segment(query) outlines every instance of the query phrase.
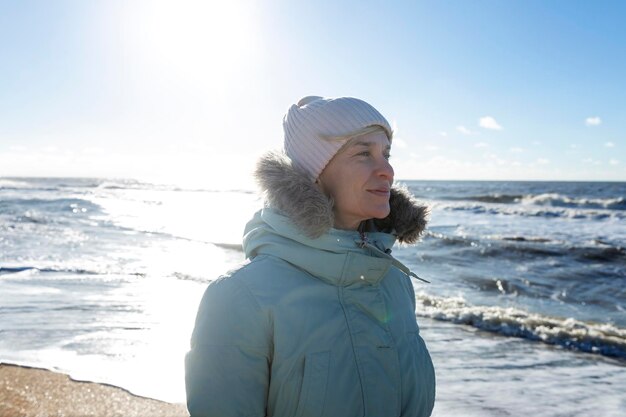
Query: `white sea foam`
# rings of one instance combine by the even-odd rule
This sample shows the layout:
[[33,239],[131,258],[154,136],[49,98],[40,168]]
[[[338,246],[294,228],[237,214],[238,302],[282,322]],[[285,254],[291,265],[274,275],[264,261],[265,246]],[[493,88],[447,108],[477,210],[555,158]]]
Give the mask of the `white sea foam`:
[[608,198],[595,198],[573,198],[556,193],[545,193],[543,194],[526,196],[522,198],[520,202],[523,204],[527,204],[547,206],[564,207],[612,209],[622,210],[626,209],[626,200],[624,197]]
[[11,179],[1,178],[0,179],[0,189],[7,188],[33,188],[31,187],[33,186],[26,182]]
[[421,292],[416,294],[417,307],[416,311],[417,315],[462,324],[470,325],[480,329],[498,333],[508,336],[520,337],[588,352],[623,358],[626,358],[626,330],[607,323],[601,324],[584,322],[570,318],[549,317],[540,314],[530,313],[517,308],[492,306],[476,306],[470,305],[461,297],[437,297]]
[[430,206],[434,209],[440,209],[450,211],[467,211],[475,214],[498,215],[523,216],[528,217],[562,218],[577,219],[602,220],[607,219],[624,219],[626,215],[623,210],[615,209],[611,209],[608,207],[592,206],[584,207],[574,205],[570,207],[566,206],[538,205],[529,204],[523,205],[506,205],[486,203],[460,202],[436,202]]

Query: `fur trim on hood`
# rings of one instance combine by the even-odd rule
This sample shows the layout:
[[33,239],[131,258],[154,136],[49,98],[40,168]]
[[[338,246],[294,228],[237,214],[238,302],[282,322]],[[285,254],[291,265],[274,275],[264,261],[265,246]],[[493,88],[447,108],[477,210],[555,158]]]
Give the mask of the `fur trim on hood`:
[[[266,204],[281,211],[291,219],[298,228],[311,238],[316,238],[327,232],[334,225],[333,200],[324,195],[310,179],[307,175],[296,170],[286,156],[274,152],[270,152],[261,157],[256,167],[255,176],[265,197]],[[391,212],[385,219],[372,219],[377,231],[394,234],[401,243],[416,243],[425,228],[427,222],[428,208],[420,204],[414,199],[406,188],[393,186],[391,190],[390,202]]]

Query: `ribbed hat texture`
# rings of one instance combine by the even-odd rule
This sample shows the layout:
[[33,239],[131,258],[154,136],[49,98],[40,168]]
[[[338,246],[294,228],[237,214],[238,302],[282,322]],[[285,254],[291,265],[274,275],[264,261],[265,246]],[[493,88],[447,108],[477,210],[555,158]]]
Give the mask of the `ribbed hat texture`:
[[291,106],[283,119],[284,139],[284,151],[295,167],[307,173],[313,181],[317,180],[323,169],[344,144],[347,140],[334,140],[329,138],[350,135],[364,128],[372,126],[379,126],[383,128],[391,142],[392,130],[388,122],[374,107],[362,100],[350,97],[330,98],[324,98],[316,96],[308,96],[301,99],[298,103]]

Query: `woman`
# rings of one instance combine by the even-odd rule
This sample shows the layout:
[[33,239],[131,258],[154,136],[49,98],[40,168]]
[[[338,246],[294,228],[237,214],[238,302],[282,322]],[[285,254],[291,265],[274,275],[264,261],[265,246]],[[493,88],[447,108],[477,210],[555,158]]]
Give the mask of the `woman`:
[[284,155],[268,154],[260,160],[255,174],[266,196],[266,206],[247,224],[243,244],[247,262],[209,285],[200,306],[186,364],[187,406],[193,416],[430,416],[435,394],[434,368],[416,323],[414,293],[408,269],[390,255],[393,242],[415,243],[425,226],[426,208],[416,204],[407,192],[392,187],[394,172],[388,160],[393,131],[385,118],[367,102],[347,97],[337,98],[305,97],[290,108],[284,119]]

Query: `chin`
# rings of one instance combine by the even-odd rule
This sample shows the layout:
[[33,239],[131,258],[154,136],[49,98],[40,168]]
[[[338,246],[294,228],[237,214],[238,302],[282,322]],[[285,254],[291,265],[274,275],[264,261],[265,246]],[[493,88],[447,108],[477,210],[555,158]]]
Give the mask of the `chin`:
[[372,210],[371,214],[372,214],[371,218],[379,219],[383,219],[387,217],[390,213],[390,208],[388,205],[385,207],[381,207],[374,210]]

